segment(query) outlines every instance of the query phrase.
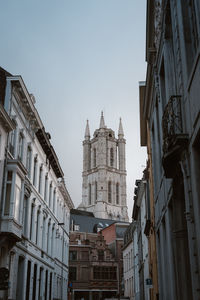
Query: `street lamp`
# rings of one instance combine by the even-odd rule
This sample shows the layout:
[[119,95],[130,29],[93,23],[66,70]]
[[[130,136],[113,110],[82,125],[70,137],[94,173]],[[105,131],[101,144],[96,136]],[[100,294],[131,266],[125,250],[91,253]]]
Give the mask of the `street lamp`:
[[[63,300],[63,265],[64,261],[63,263],[64,257],[64,229],[65,228],[61,227],[63,232],[63,236],[62,247],[62,259],[61,274],[61,300]],[[62,222],[57,224],[59,225],[60,226],[66,225]]]

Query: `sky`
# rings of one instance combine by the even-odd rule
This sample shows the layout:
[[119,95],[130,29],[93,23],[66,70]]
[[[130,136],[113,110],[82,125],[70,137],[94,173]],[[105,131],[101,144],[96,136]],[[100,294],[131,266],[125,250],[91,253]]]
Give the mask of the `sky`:
[[117,135],[119,120],[121,116],[126,142],[127,190],[127,198],[129,217],[132,213],[135,179],[141,179],[146,162],[146,148],[140,146],[139,105],[139,81],[144,81],[146,72],[145,53],[146,5],[146,0],[14,0],[0,1],[0,66],[14,75],[21,75],[29,92],[34,94],[36,101],[36,106],[47,132],[51,133],[51,142],[56,152],[65,175],[66,185],[76,208],[81,201],[82,193],[82,163],[83,153],[82,145],[87,118],[89,121],[91,137],[99,125],[100,116],[103,109],[106,127],[113,129]]

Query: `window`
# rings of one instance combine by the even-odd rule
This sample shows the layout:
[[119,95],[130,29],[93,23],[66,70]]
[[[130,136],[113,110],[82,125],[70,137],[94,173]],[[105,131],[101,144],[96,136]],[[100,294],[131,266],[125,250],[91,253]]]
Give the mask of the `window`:
[[54,234],[55,230],[54,226],[56,225],[53,225],[52,230],[51,244],[51,255],[52,257],[54,253],[53,249],[54,251],[54,239],[55,241]]
[[89,192],[88,199],[89,197],[88,202],[90,206],[91,204],[91,184],[89,184],[89,187],[88,194]]
[[14,130],[10,132],[9,145],[9,149],[10,153],[14,156],[14,150],[15,136],[15,132],[17,131]]
[[55,213],[55,209],[56,197],[56,189],[55,187],[53,194],[53,213]]
[[81,280],[84,281],[88,281],[89,279],[89,271],[88,267],[81,267]]
[[72,261],[76,261],[77,259],[77,251],[69,251],[69,260]]
[[37,154],[34,159],[34,163],[33,174],[33,185],[36,186],[36,182],[37,170]]
[[81,251],[81,260],[86,261],[90,260],[89,259],[89,251]]
[[80,229],[80,225],[76,224],[74,226],[74,231],[79,231]]
[[51,225],[49,220],[48,224],[47,233],[47,253],[51,252],[50,251],[49,247],[50,245],[50,227]]
[[116,204],[119,204],[119,183],[117,183],[116,186]]
[[97,182],[95,180],[95,202],[97,202],[97,195],[98,197],[97,188]]
[[99,261],[103,261],[104,259],[104,251],[102,250],[98,250],[98,259]]
[[111,198],[111,183],[109,180],[108,185],[108,201],[110,204],[112,199]]
[[20,214],[21,198],[21,179],[16,173],[15,193],[15,204],[14,213],[14,217],[19,223],[20,221]]
[[42,185],[42,178],[43,168],[43,164],[41,164],[39,172],[39,183],[38,190],[41,195]]
[[48,179],[48,174],[46,174],[45,178],[45,182],[44,195],[44,200],[47,201],[47,193]]
[[96,167],[96,148],[94,148],[93,153],[93,167]]
[[110,166],[113,167],[114,159],[114,152],[112,147],[110,150]]
[[40,212],[38,209],[37,213],[36,224],[36,244],[38,244],[38,240],[39,230],[39,222]]
[[26,195],[24,195],[23,211],[23,233],[26,237],[27,233],[28,219],[28,196]]
[[7,176],[6,192],[5,200],[4,215],[9,215],[10,211],[10,200],[11,194],[12,178],[12,172],[10,171],[8,171]]
[[52,181],[49,186],[49,206],[51,209],[52,203]]
[[34,209],[34,204],[32,204],[31,207],[31,211],[30,226],[30,234],[29,235],[31,240],[32,238],[33,227],[33,223]]
[[22,133],[22,132],[19,133],[18,148],[18,159],[22,161],[23,155],[23,143],[24,137]]
[[107,279],[116,280],[117,276],[117,268],[115,267],[104,267],[106,266],[102,267],[96,266],[93,269],[93,275],[94,279],[105,279],[105,280]]
[[74,281],[76,281],[76,267],[69,267],[69,280]]
[[30,146],[30,144],[27,148],[27,152],[26,163],[26,168],[28,173],[28,177],[30,178],[31,172],[31,164],[32,150]]

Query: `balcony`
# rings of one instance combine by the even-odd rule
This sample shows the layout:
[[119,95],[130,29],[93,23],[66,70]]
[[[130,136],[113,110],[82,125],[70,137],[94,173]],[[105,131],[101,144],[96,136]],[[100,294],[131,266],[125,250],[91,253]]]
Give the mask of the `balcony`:
[[171,96],[169,101],[165,108],[162,120],[163,138],[163,156],[162,160],[163,166],[165,173],[166,178],[173,178],[175,169],[176,166],[181,159],[181,154],[186,147],[187,146],[188,136],[183,129],[181,109],[181,96]]

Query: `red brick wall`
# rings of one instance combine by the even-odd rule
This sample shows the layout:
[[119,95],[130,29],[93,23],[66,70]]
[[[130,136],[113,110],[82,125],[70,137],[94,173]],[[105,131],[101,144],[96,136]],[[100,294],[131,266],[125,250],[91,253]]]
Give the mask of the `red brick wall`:
[[116,235],[115,224],[113,224],[111,225],[106,228],[105,228],[101,231],[107,244],[111,243],[112,242],[116,239]]

